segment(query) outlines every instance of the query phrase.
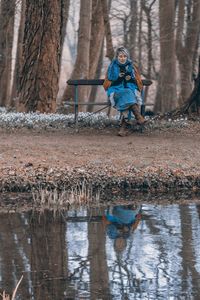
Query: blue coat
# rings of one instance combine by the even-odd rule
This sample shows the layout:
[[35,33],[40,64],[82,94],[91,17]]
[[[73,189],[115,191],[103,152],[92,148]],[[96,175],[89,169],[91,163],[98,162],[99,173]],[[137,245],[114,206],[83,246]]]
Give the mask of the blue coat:
[[[108,88],[107,93],[110,98],[112,98],[111,101],[114,99],[114,106],[115,106],[117,110],[122,111],[129,109],[130,106],[137,103],[138,101],[136,94],[136,90],[138,93],[138,88],[135,79],[135,75],[134,70],[132,64],[133,63],[129,60],[124,64],[119,63],[118,59],[114,59],[111,63],[108,68],[107,75],[108,80],[112,82],[110,87]],[[126,78],[127,74],[128,76],[129,74],[130,78],[128,81]]]

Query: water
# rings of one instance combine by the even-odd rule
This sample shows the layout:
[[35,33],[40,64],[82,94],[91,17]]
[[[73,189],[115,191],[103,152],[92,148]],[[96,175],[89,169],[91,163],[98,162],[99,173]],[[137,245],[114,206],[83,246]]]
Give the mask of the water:
[[[89,210],[82,208],[56,214],[50,210],[42,213],[32,211],[12,214],[2,213],[0,217],[0,287],[4,290],[11,293],[22,274],[23,278],[18,290],[16,299],[25,300],[31,299],[39,300],[90,299],[112,299],[116,300],[135,299],[200,299],[200,206],[195,204],[185,205],[144,205],[135,208],[137,221],[130,221],[131,217],[124,209],[131,211],[133,207],[123,207],[120,212],[112,208],[94,208]],[[140,221],[140,212],[143,217]]]

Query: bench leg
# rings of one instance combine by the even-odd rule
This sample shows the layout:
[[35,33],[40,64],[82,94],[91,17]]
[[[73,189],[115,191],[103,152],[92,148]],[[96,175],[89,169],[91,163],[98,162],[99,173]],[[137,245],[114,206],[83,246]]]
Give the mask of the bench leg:
[[75,93],[74,108],[74,118],[76,131],[78,131],[78,87],[79,86],[75,85]]

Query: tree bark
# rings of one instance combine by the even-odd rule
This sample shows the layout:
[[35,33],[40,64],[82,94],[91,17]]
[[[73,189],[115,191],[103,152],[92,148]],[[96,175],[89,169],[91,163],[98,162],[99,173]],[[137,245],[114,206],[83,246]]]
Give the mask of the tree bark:
[[[199,0],[195,0],[189,4],[191,5],[193,4],[192,10],[192,14],[188,21],[187,20],[187,25],[186,29],[184,28],[185,10],[185,1],[178,1],[178,20],[176,38],[176,51],[179,64],[181,84],[181,91],[179,99],[179,105],[183,104],[190,94],[192,89],[192,65],[195,52],[196,43],[198,38],[199,31],[200,25],[200,4]],[[183,40],[183,35],[185,37]]]
[[174,29],[175,9],[175,4],[174,0],[164,2],[160,0],[159,5],[160,34],[160,53],[161,67],[160,71],[161,81],[161,112],[163,113],[171,110],[176,107],[176,70],[175,47]]
[[20,82],[20,89],[19,110],[26,112],[33,111],[48,112],[46,113],[54,112],[56,108],[56,100],[58,89],[59,70],[60,60],[60,51],[61,39],[60,35],[61,29],[61,0],[50,1],[44,0],[33,1],[27,0],[26,4],[24,40],[24,47],[23,52],[24,60]]
[[2,0],[0,4],[0,106],[5,106],[9,104],[11,84],[11,78],[12,56],[13,36],[14,30],[14,20],[15,4],[15,0],[9,0],[11,1],[3,0]]

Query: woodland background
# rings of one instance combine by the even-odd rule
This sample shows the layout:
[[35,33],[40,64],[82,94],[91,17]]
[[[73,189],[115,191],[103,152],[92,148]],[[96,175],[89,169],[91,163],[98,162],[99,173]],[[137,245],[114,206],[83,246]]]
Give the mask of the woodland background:
[[[151,79],[153,83],[146,95],[146,101],[152,103],[154,112],[168,112],[184,104],[191,93],[198,70],[198,57],[200,53],[200,0],[194,0],[54,0],[0,0],[0,106],[24,112],[65,112],[65,100],[73,98],[73,89],[65,84],[68,79],[103,78],[107,67],[117,47],[123,45],[129,49],[132,59],[139,67],[143,78]],[[106,96],[103,90],[97,93],[97,88],[86,87],[80,90],[80,96],[83,101],[93,101]]]

